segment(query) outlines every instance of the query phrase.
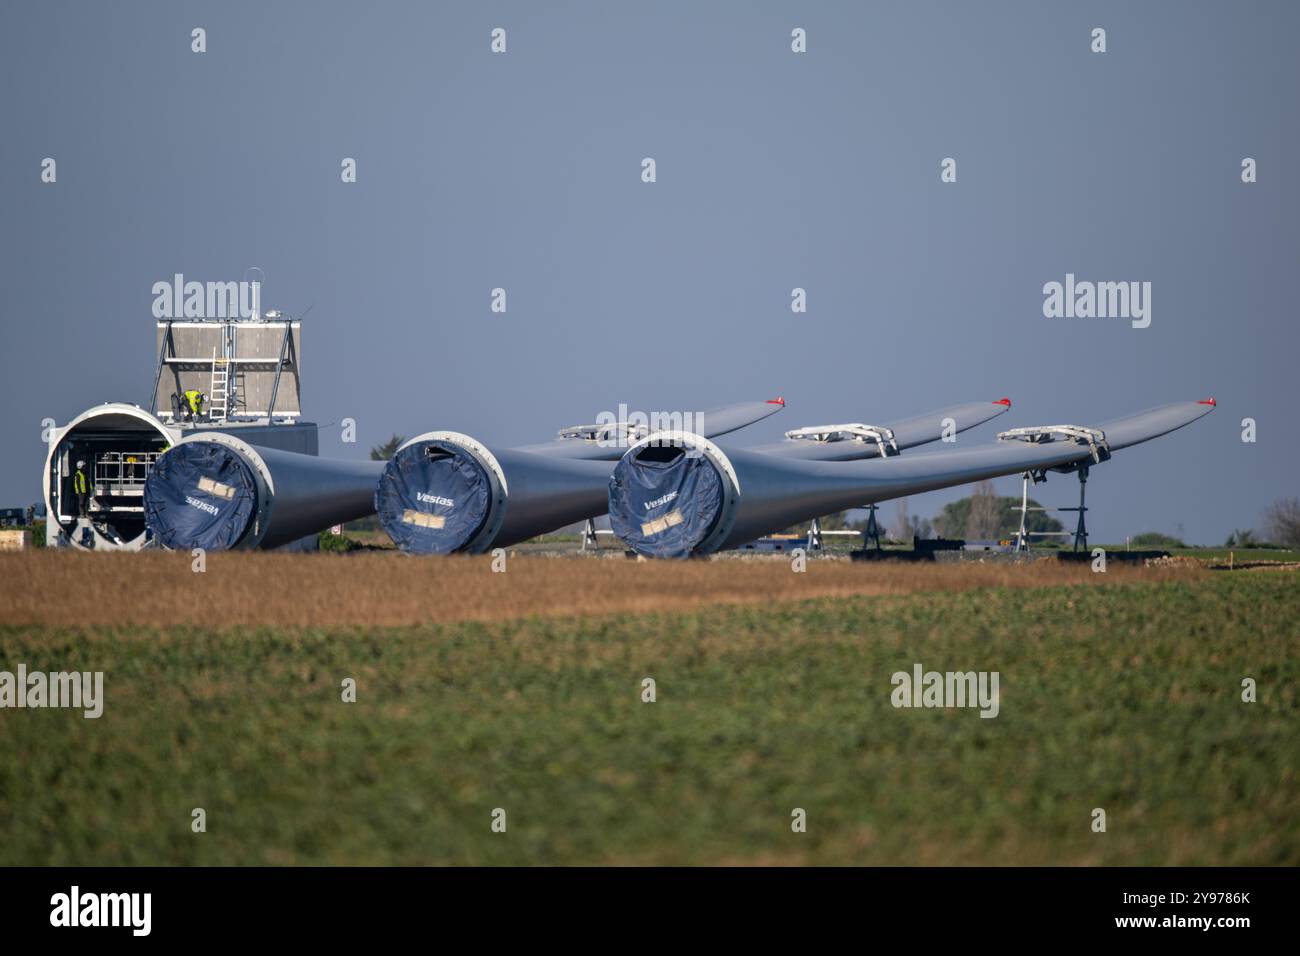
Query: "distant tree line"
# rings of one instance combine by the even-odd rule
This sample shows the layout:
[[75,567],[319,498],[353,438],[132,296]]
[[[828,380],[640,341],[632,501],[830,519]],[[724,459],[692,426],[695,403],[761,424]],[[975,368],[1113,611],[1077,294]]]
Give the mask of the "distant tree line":
[[1186,547],[1185,543],[1177,537],[1157,532],[1145,532],[1130,537],[1128,544],[1139,549],[1157,549],[1180,548]]
[[[910,513],[907,498],[897,499],[892,520],[884,519],[883,509],[876,515],[883,535],[900,542],[910,542],[914,537],[927,538],[933,535],[950,539],[981,540],[1004,540],[1013,538],[1019,529],[1021,498],[1014,496],[997,496],[991,480],[974,484],[971,495],[946,505],[932,521]],[[1300,498],[1281,498],[1264,510],[1262,531],[1247,529],[1233,530],[1223,545],[1230,548],[1283,548],[1300,550]],[[1026,517],[1026,530],[1050,542],[1055,536],[1040,533],[1065,531],[1063,524],[1047,512],[1031,510]],[[1129,545],[1140,548],[1181,548],[1187,546],[1180,537],[1152,531],[1131,536]],[[850,520],[848,511],[820,518],[823,530],[862,530],[868,521],[864,518]],[[809,526],[805,523],[786,529],[787,533],[806,534]],[[1031,509],[1040,508],[1040,503],[1030,497],[1028,504]]]
[[1300,498],[1292,497],[1277,500],[1264,511],[1266,535],[1271,543],[1293,549],[1300,549]]
[[[1019,530],[1021,500],[1018,496],[996,496],[992,481],[982,481],[974,486],[972,495],[946,505],[934,521],[934,531],[943,538],[973,540],[1004,540],[1015,536]],[[1026,531],[1035,533],[1064,531],[1063,524],[1046,512],[1030,510],[1026,516]],[[1027,500],[1030,508],[1043,507],[1033,498]]]

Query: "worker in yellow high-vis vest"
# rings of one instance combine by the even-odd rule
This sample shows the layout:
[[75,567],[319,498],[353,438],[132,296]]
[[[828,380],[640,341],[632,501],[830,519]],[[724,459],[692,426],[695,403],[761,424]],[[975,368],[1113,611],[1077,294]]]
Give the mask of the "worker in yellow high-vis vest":
[[205,396],[202,391],[195,389],[187,389],[184,394],[188,415],[191,420],[198,420],[202,413],[202,408]]
[[73,478],[74,493],[76,497],[78,509],[78,516],[83,517],[88,514],[89,482],[85,471],[86,465],[85,459],[76,461],[76,469]]

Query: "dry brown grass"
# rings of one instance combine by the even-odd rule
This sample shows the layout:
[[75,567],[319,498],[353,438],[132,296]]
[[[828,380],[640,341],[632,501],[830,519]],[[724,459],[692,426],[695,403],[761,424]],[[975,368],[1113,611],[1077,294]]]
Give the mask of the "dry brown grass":
[[506,573],[492,573],[490,557],[411,558],[397,553],[364,553],[345,556],[231,553],[209,555],[205,573],[193,573],[189,556],[179,553],[107,554],[41,551],[0,555],[0,624],[26,626],[234,627],[390,626],[463,620],[497,620],[531,615],[566,616],[686,609],[705,605],[771,602],[833,596],[886,595],[999,587],[1043,587],[1068,584],[1098,585],[1197,578],[1210,572],[1191,567],[1135,568],[1112,564],[1106,574],[1093,574],[1087,566],[1043,561],[1031,565],[967,564],[892,565],[831,560],[810,560],[806,573],[793,574],[786,559],[642,562],[612,558],[510,557]]

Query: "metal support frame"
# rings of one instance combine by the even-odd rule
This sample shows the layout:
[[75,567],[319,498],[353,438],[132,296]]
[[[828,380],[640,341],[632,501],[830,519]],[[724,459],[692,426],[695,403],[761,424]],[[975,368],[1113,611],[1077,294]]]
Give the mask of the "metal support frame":
[[803,427],[785,432],[785,438],[792,440],[807,440],[827,443],[841,441],[875,442],[881,458],[899,454],[899,449],[892,429],[882,426],[867,425],[860,423],[841,424]]
[[1035,484],[1046,481],[1046,472],[1041,469],[1027,471],[1022,474],[1022,500],[1020,508],[1020,522],[1014,550],[1020,552],[1029,550],[1028,538],[1032,535],[1041,536],[1060,534],[1065,532],[1027,532],[1027,515],[1029,511],[1040,511],[1044,512],[1057,509],[1038,506],[1030,508],[1028,504],[1028,492],[1031,482]]
[[[1015,550],[1019,552],[1028,551],[1028,537],[1034,536],[1073,535],[1073,551],[1078,552],[1081,546],[1083,550],[1087,551],[1087,540],[1085,491],[1089,468],[1087,464],[1080,464],[1077,469],[1080,492],[1079,505],[1075,507],[1064,507],[1054,508],[1038,506],[1031,508],[1028,504],[1028,491],[1031,480],[1035,484],[1046,480],[1045,470],[1023,472],[1022,501],[1020,508],[1020,523],[1016,538]],[[1026,525],[1028,511],[1047,511],[1077,512],[1078,516],[1075,531],[1028,532]]]
[[559,439],[577,439],[594,442],[608,442],[612,440],[622,443],[632,444],[650,434],[649,430],[642,426],[628,422],[612,422],[569,426],[558,431]]
[[610,529],[597,529],[593,518],[587,518],[581,536],[581,550],[585,552],[589,549],[599,550],[599,535],[613,536],[614,532]]
[[276,400],[281,377],[287,357],[292,351],[292,321],[286,318],[284,336],[282,340],[280,352],[276,367],[275,377],[268,405],[267,417],[268,421],[273,421]]
[[1020,522],[1016,540],[1015,548],[1016,552],[1028,550],[1026,521],[1028,506],[1028,489],[1031,477],[1031,472],[1024,472],[1022,476],[1022,497]]
[[[845,441],[864,443],[874,443],[881,458],[897,456],[900,452],[893,430],[887,427],[857,423],[845,423],[802,427],[785,432],[786,439],[831,443]],[[862,533],[864,550],[868,541],[874,540],[877,551],[881,549],[881,532],[876,518],[877,504],[863,506],[869,511],[868,522]],[[824,549],[824,536],[845,533],[836,531],[824,531],[821,527],[819,518],[813,518],[810,524],[807,543],[809,551],[819,551]]]
[[[806,543],[808,552],[825,550],[825,544],[824,537],[829,536],[857,536],[862,533],[865,542],[867,533],[848,529],[840,530],[829,530],[821,528],[820,517],[811,519]],[[879,548],[878,528],[875,533],[877,537],[877,547]],[[866,507],[873,510],[875,505]]]
[[144,407],[156,412],[156,400],[163,370],[166,364],[166,359],[169,353],[169,348],[174,354],[174,342],[172,336],[172,320],[167,320],[166,329],[161,342],[157,363],[153,391],[148,401]]
[[93,455],[93,483],[96,496],[142,496],[144,481],[162,453],[151,451],[108,451]]
[[875,543],[875,547],[877,551],[882,550],[880,527],[876,519],[877,505],[873,503],[865,507],[869,512],[869,516],[867,524],[863,532],[863,540],[864,550],[868,541],[874,539]]
[[[177,319],[158,320],[158,326],[163,332],[157,359],[150,408],[167,421],[203,421],[220,423],[224,420],[247,419],[251,417],[273,419],[283,373],[290,372],[300,387],[297,348],[294,337],[295,320],[278,312],[267,312],[265,326],[283,322],[284,331],[275,356],[239,356],[240,330],[251,323],[232,318],[216,321]],[[177,356],[176,337],[181,329],[204,325],[220,327],[220,338],[210,354]],[[189,417],[182,400],[182,373],[204,373],[207,377],[204,414],[201,419]],[[269,405],[266,411],[250,411],[247,398],[247,373],[251,369],[259,373],[273,373]],[[173,407],[169,409],[159,393],[162,377],[169,368],[172,373]],[[283,418],[301,416],[300,410],[280,413]],[[204,388],[203,383],[195,383],[195,387]]]
[[1051,425],[1023,427],[1000,432],[997,437],[999,441],[1018,440],[1033,443],[1045,443],[1057,440],[1057,436],[1064,440],[1072,440],[1078,443],[1087,445],[1095,463],[1099,463],[1111,457],[1104,432],[1099,429],[1074,425]]
[[1063,511],[1077,511],[1078,519],[1073,544],[1073,551],[1078,552],[1082,544],[1082,550],[1087,551],[1087,540],[1088,536],[1085,519],[1087,508],[1085,504],[1085,496],[1086,484],[1089,470],[1087,465],[1080,465],[1078,470],[1079,490],[1080,494],[1078,508],[1069,507],[1057,509]]
[[226,326],[223,335],[223,346],[226,376],[224,410],[224,416],[227,420],[232,415],[237,413],[240,399],[238,392],[238,366],[235,360],[238,354],[238,324],[231,323]]
[[[1110,452],[1104,430],[1076,425],[1052,425],[1016,428],[999,433],[998,440],[1018,440],[1033,443],[1043,443],[1065,440],[1087,445],[1094,464],[1110,459]],[[1036,483],[1047,479],[1045,470],[1025,472],[1022,494],[1021,519],[1016,542],[1016,551],[1028,550],[1026,520],[1028,510],[1077,511],[1078,518],[1073,537],[1073,550],[1087,549],[1086,511],[1085,494],[1089,465],[1084,461],[1069,467],[1077,472],[1080,490],[1079,506],[1071,507],[1029,509],[1028,504],[1028,485],[1031,479]],[[1051,532],[1051,534],[1065,534],[1068,532]],[[1032,534],[1048,534],[1046,531]]]

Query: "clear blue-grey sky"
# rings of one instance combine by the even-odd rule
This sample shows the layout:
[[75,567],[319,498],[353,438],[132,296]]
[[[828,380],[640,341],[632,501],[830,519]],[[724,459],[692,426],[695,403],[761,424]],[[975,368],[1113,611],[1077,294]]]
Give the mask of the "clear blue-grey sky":
[[[354,457],[391,434],[452,427],[498,443],[530,443],[623,402],[643,410],[694,408],[783,394],[789,408],[735,440],[766,441],[799,424],[896,419],[956,401],[1012,396],[1013,411],[961,440],[990,441],[997,427],[1050,422],[1091,423],[1172,400],[1218,398],[1218,412],[1177,434],[1118,455],[1089,482],[1092,530],[1104,541],[1151,529],[1217,544],[1234,528],[1256,526],[1268,501],[1299,493],[1300,445],[1293,404],[1300,339],[1293,308],[1300,239],[1297,186],[1300,5],[1289,3],[750,3],[7,2],[0,11],[0,450],[0,506],[38,501],[42,418],[64,421],[101,400],[147,401],[153,366],[152,284],[178,273],[202,281],[239,280],[253,264],[266,271],[264,307],[311,312],[303,324],[306,416],[323,424],[356,418],[359,444],[342,445],[337,426],[322,429],[321,454]],[[1087,280],[1152,282],[1152,323],[1043,317],[1043,286],[1070,273]],[[1036,493],[1048,504],[1071,504],[1074,482],[1057,478]],[[911,499],[911,512],[930,516],[966,488]],[[807,289],[807,313],[790,311],[792,288]],[[1258,421],[1258,442],[1241,442],[1242,418]],[[489,311],[494,287],[507,289],[507,312]],[[956,159],[957,182],[940,182],[940,161]],[[356,158],[357,183],[340,181],[343,158]],[[807,30],[807,53],[791,52],[791,30]],[[642,158],[656,159],[657,183],[642,183]],[[207,53],[191,52],[193,28],[206,29]],[[1106,53],[1091,52],[1093,27],[1106,29]],[[1242,183],[1244,157],[1256,159],[1258,182]],[[57,160],[57,182],[40,181],[44,158]],[[506,53],[489,49],[495,27],[506,29]]]

